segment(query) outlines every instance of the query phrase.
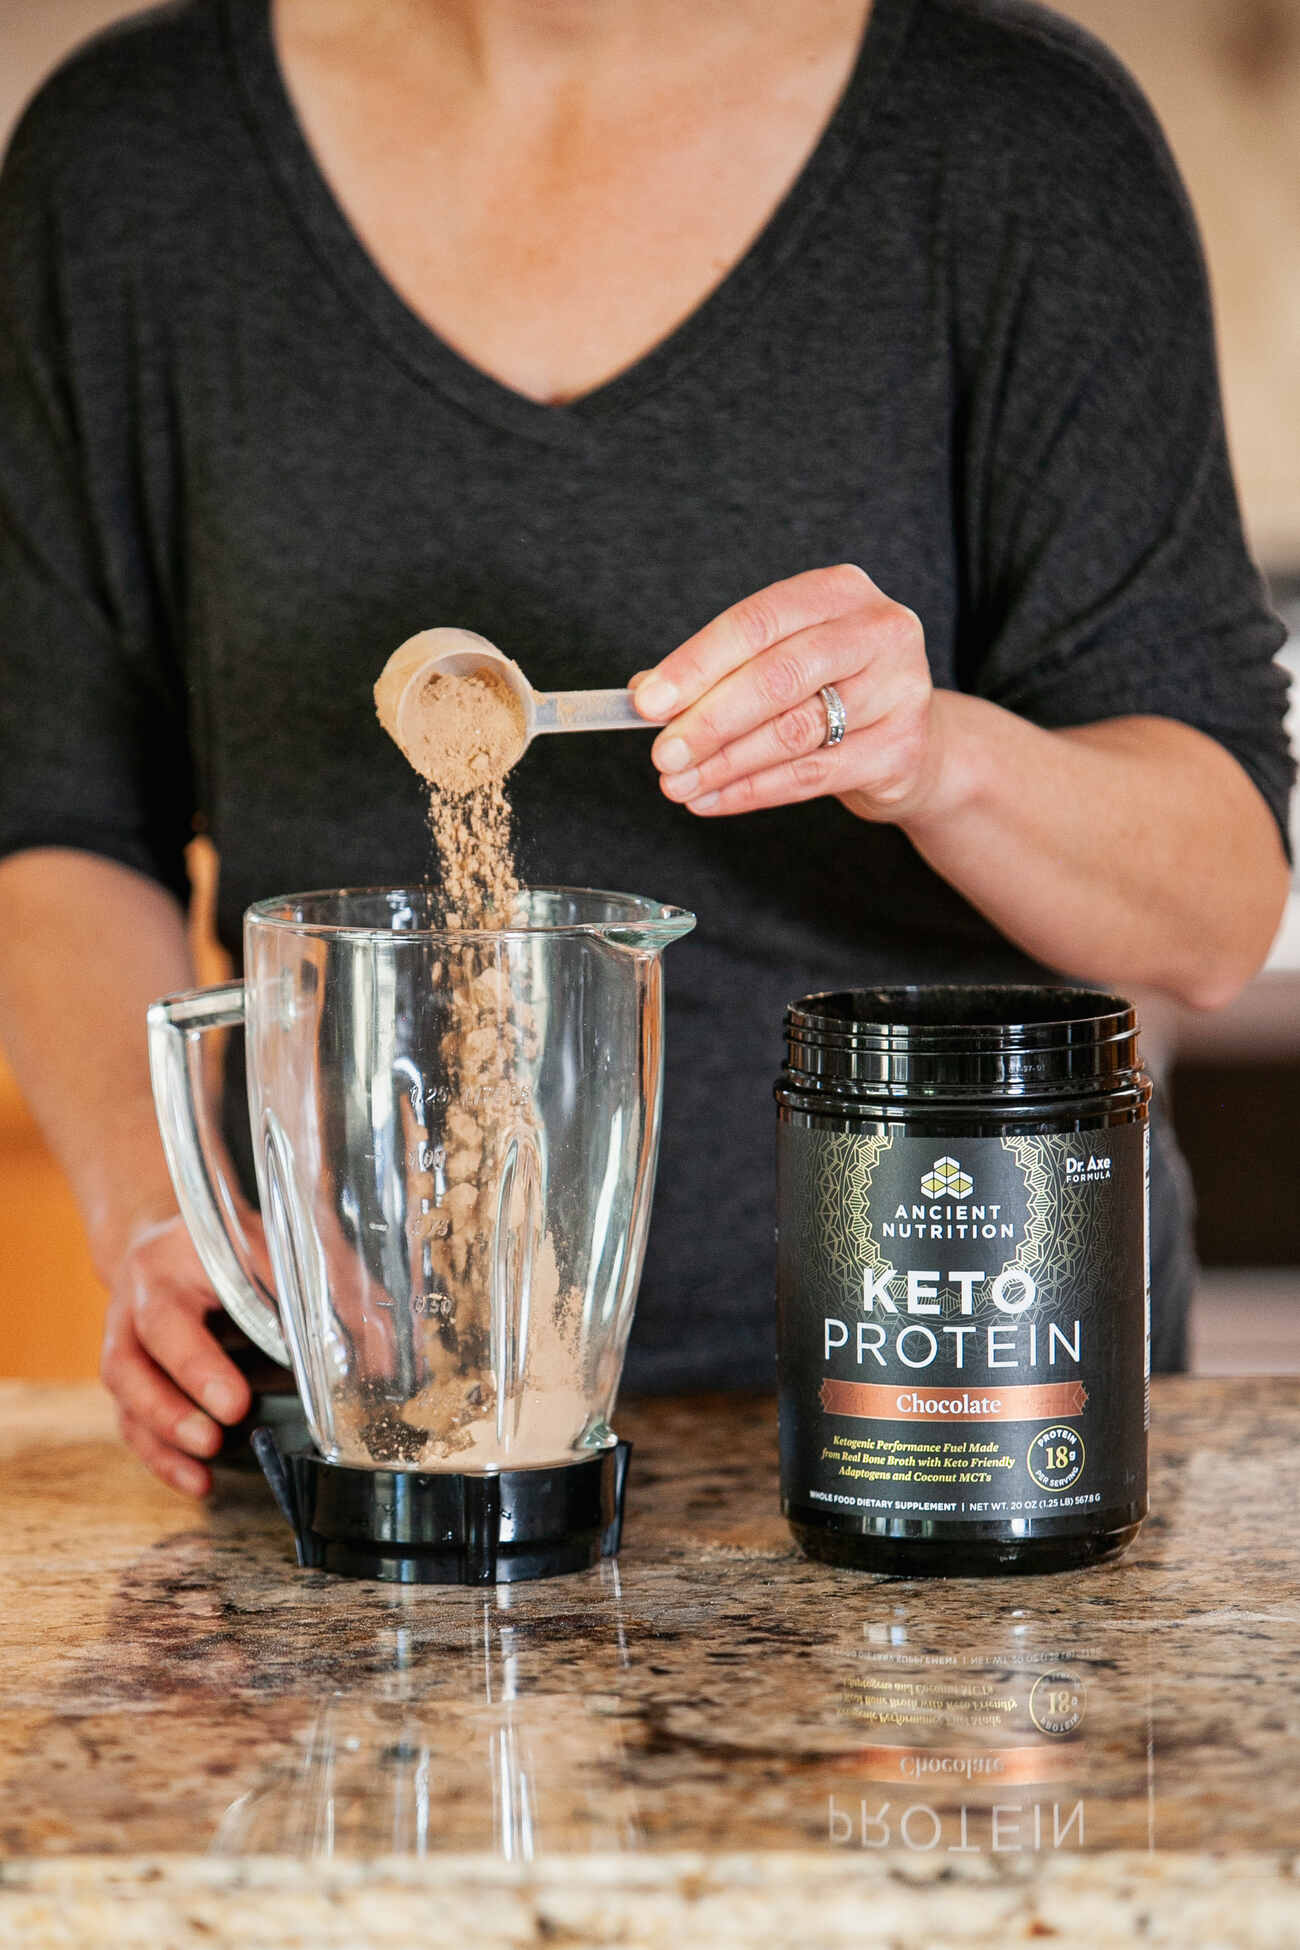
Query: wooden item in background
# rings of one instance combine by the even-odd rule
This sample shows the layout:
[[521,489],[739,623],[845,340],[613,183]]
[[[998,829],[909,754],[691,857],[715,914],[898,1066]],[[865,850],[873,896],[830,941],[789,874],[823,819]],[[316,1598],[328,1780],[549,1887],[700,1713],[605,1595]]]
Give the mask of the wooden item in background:
[[[78,1210],[59,1167],[49,1151],[9,1069],[0,1054],[0,1377],[78,1381],[96,1375],[107,1295],[95,1274]],[[208,986],[228,978],[231,966],[212,933],[218,859],[209,841],[199,838],[186,853],[193,889],[190,922],[192,943],[199,983]]]
[[1198,1255],[1207,1267],[1300,1267],[1300,1147],[1297,1143],[1297,1106],[1300,1102],[1300,1059],[1289,1060],[1179,1063],[1172,1072],[1171,1093],[1174,1121],[1196,1186]]
[[0,1061],[0,1360],[0,1375],[36,1379],[80,1379],[96,1374],[106,1295],[94,1272],[77,1208],[60,1170],[47,1149],[7,1067]]

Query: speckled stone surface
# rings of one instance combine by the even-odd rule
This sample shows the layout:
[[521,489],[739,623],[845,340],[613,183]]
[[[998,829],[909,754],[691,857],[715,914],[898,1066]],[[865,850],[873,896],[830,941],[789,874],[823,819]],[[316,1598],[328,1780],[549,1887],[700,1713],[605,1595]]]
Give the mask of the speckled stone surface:
[[1300,1380],[1160,1381],[1153,1387],[1152,1518],[1120,1563],[1048,1578],[940,1583],[877,1579],[809,1564],[796,1554],[776,1508],[775,1405],[754,1397],[626,1406],[618,1427],[636,1443],[623,1555],[589,1574],[487,1591],[355,1583],[294,1568],[289,1534],[259,1479],[226,1472],[203,1510],[156,1486],[116,1442],[99,1390],[0,1383],[0,1944],[191,1946],[538,1945],[699,1946],[1004,1944],[1032,1938],[1248,1946],[1300,1944]]

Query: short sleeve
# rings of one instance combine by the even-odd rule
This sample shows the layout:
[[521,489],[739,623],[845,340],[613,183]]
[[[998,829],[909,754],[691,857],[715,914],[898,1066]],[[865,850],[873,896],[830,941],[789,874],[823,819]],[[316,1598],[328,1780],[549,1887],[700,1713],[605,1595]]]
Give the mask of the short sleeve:
[[1245,546],[1224,435],[1209,294],[1194,220],[1155,121],[1126,78],[1102,59],[1072,58],[1069,85],[1055,100],[1050,126],[1030,111],[1002,154],[1002,199],[1010,215],[965,328],[967,383],[960,434],[969,521],[965,537],[969,627],[960,655],[962,685],[1036,722],[1054,728],[1132,713],[1179,719],[1216,739],[1237,759],[1265,798],[1287,843],[1287,804],[1294,770],[1284,729],[1287,677],[1274,658],[1285,637]]
[[131,368],[112,265],[91,261],[68,160],[77,150],[76,104],[60,104],[56,88],[35,103],[21,124],[0,176],[0,854],[38,846],[75,847],[111,858],[161,881],[184,900],[187,887],[183,850],[192,833],[194,800],[181,670],[158,620],[133,474],[130,438]]

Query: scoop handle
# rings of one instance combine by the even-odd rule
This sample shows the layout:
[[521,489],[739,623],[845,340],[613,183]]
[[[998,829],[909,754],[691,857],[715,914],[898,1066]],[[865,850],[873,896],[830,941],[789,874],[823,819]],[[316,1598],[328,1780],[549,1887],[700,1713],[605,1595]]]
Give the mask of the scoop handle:
[[639,729],[657,731],[659,727],[649,722],[636,711],[630,690],[576,690],[534,694],[533,735],[551,732],[574,732],[623,729]]

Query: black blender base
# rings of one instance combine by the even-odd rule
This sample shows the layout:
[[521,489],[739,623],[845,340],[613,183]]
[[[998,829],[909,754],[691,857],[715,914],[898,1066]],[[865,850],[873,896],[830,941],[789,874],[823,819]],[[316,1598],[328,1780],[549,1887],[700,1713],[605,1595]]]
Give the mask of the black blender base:
[[481,1584],[527,1580],[588,1569],[618,1551],[630,1445],[624,1442],[573,1464],[478,1475],[359,1468],[329,1463],[311,1450],[282,1451],[269,1427],[254,1429],[250,1442],[295,1537],[299,1564],[348,1576],[402,1583]]

